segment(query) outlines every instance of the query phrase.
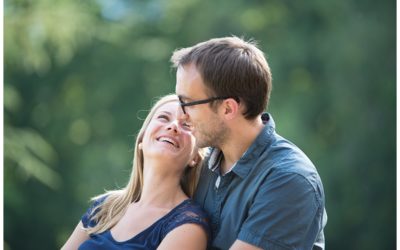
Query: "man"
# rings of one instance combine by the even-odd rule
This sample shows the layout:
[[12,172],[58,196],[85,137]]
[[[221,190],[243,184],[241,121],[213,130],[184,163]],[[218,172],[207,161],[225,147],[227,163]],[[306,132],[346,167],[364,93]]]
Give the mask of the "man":
[[176,92],[180,99],[182,109],[184,114],[181,118],[190,124],[199,147],[210,147],[195,195],[195,199],[210,215],[213,233],[212,249],[324,249],[324,236],[323,231],[326,221],[324,190],[319,176],[313,164],[301,150],[275,132],[275,124],[271,116],[263,112],[267,107],[271,90],[271,74],[269,66],[262,52],[252,42],[248,42],[236,37],[226,37],[206,41],[191,47],[175,51],[171,59],[177,70]]

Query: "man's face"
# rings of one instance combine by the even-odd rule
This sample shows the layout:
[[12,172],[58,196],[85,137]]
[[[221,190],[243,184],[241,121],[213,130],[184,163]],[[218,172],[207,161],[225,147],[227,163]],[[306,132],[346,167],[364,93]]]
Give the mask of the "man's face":
[[[196,139],[197,146],[201,148],[209,146],[216,147],[220,147],[227,136],[228,130],[218,114],[218,109],[215,111],[211,109],[209,103],[205,103],[196,105],[184,107],[186,115],[182,115],[181,119],[182,119],[189,123],[192,127],[192,132]],[[206,87],[201,76],[194,64],[189,64],[178,67],[177,74],[176,93],[181,99],[185,103],[202,100],[209,98],[206,93]]]

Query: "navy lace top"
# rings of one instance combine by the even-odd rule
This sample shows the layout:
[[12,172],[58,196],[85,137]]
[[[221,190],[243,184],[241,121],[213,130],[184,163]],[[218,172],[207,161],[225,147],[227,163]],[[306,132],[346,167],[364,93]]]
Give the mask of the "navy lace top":
[[[110,230],[108,230],[99,234],[91,234],[89,239],[82,243],[78,249],[79,250],[105,250],[136,249],[145,250],[156,249],[167,234],[178,226],[188,223],[192,223],[200,225],[206,232],[210,242],[210,227],[208,223],[208,218],[204,211],[196,204],[191,199],[187,199],[174,208],[168,213],[146,229],[129,240],[123,241],[116,241],[111,234]],[[91,218],[96,212],[92,214],[92,210],[105,199],[96,200],[83,216],[81,220],[85,228],[96,226],[96,221],[92,220]]]

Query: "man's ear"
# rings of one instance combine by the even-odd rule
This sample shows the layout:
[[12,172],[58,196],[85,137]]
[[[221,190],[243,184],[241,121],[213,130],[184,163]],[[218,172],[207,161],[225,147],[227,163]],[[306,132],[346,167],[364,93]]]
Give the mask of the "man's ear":
[[224,113],[225,117],[227,120],[231,120],[236,117],[239,113],[240,112],[240,108],[239,103],[232,98],[227,98],[229,99],[224,100],[223,105],[224,109]]

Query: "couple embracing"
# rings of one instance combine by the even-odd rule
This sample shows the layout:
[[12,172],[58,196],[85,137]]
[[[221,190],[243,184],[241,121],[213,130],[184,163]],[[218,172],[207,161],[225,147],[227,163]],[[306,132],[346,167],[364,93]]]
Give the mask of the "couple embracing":
[[209,40],[174,52],[171,59],[176,70],[176,94],[163,97],[152,107],[136,139],[131,177],[127,185],[123,189],[111,191],[93,198],[93,202],[62,249],[232,249],[236,250],[269,249],[325,249],[325,243],[323,230],[327,220],[323,186],[316,168],[304,153],[296,146],[275,132],[275,124],[271,115],[264,112],[268,104],[272,86],[271,71],[263,53],[255,44],[236,37],[223,37]]

